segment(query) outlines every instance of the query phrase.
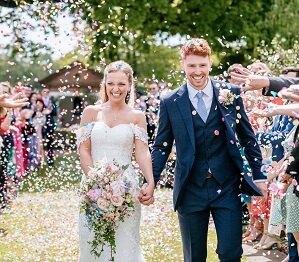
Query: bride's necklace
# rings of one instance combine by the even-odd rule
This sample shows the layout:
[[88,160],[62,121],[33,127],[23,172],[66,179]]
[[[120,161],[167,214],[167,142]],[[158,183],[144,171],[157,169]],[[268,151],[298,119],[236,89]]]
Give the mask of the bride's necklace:
[[117,120],[119,116],[120,112],[121,111],[117,112],[119,113],[113,114],[112,115],[113,124],[111,124],[111,127],[115,125],[115,123]]
[[112,122],[111,124],[108,124],[110,128],[114,127],[115,125],[115,124],[119,118],[119,116],[122,110],[118,110],[117,113],[114,113],[109,105],[107,107],[107,111],[109,112],[108,115],[111,116]]

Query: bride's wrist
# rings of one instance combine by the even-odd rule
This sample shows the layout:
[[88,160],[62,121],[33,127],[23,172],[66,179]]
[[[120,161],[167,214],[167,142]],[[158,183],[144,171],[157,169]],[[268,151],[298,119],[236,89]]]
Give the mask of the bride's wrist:
[[150,183],[145,183],[144,185],[145,187],[154,188],[155,186],[154,182],[148,182]]

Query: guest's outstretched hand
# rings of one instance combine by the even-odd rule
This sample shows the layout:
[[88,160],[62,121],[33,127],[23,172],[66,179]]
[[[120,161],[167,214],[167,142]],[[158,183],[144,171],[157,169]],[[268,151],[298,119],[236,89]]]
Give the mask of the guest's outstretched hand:
[[285,99],[297,102],[299,102],[299,85],[292,85],[288,88],[283,88],[280,92],[279,90],[278,96],[279,96]]
[[262,117],[269,117],[277,115],[275,109],[277,106],[276,104],[270,103],[262,102],[263,106],[263,109],[257,108],[253,109],[252,112],[255,116]]
[[0,95],[0,107],[13,108],[17,108],[25,106],[28,104],[28,98],[21,98],[22,94],[23,93],[19,93],[13,96],[10,96],[6,94]]
[[232,81],[236,83],[241,87],[242,91],[257,90],[259,90],[266,87],[269,87],[270,83],[269,78],[265,76],[257,75],[254,74],[246,68],[242,67],[243,68],[237,68],[237,72],[231,72],[230,74]]

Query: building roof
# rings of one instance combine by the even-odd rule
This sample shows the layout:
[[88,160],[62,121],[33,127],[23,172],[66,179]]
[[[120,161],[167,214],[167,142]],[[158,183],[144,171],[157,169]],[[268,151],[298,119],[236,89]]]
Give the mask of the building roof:
[[61,69],[39,81],[42,87],[46,87],[52,90],[69,89],[87,89],[91,90],[92,89],[99,90],[101,81],[104,75],[95,69],[89,68],[81,62],[77,61]]

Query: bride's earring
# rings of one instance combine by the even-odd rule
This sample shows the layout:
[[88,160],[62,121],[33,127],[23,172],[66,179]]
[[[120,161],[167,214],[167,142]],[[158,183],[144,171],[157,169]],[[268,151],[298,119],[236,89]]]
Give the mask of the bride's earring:
[[128,91],[126,96],[125,99],[126,104],[128,104],[130,97],[130,91]]

